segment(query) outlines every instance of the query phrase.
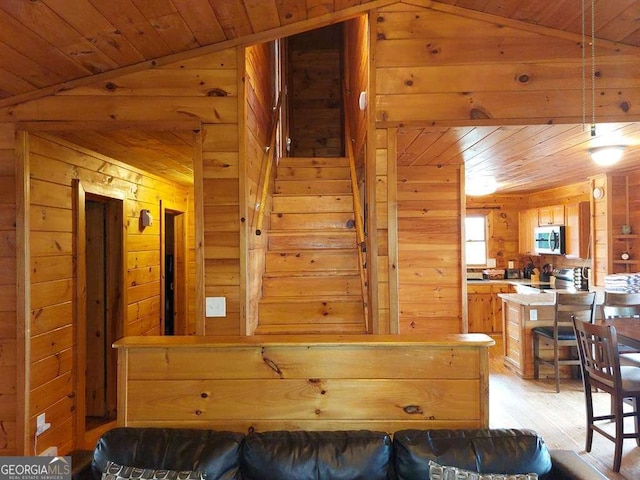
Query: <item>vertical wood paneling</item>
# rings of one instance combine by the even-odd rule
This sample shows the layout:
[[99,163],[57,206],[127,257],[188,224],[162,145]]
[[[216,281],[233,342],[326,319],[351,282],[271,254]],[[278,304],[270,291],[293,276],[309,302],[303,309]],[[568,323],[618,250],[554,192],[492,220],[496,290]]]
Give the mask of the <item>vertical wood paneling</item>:
[[[71,426],[76,410],[75,402],[66,400],[74,395],[73,364],[62,360],[74,354],[73,332],[76,327],[73,322],[73,315],[58,317],[59,312],[70,310],[74,300],[75,272],[67,267],[74,256],[72,245],[74,214],[70,201],[73,196],[72,178],[77,178],[89,191],[126,200],[126,218],[120,221],[125,233],[124,245],[126,261],[126,289],[121,296],[126,302],[127,320],[121,330],[124,335],[158,334],[160,322],[160,295],[161,285],[159,273],[160,252],[159,211],[160,200],[165,198],[185,209],[189,191],[188,187],[180,186],[45,135],[30,135],[30,153],[34,160],[31,166],[30,218],[47,220],[33,223],[29,233],[34,240],[30,246],[32,271],[31,288],[31,367],[39,372],[48,364],[58,365],[47,375],[41,375],[31,385],[32,400],[30,414],[31,420],[44,411],[53,428],[38,438],[39,450],[55,444],[61,450],[77,447]],[[139,229],[139,213],[142,208],[151,210],[156,220],[153,226],[143,230]],[[33,440],[35,421],[29,423],[29,439]],[[58,275],[46,274],[54,270]],[[49,320],[57,316],[55,324]],[[38,238],[49,239],[39,243]],[[57,195],[46,194],[52,191]]]

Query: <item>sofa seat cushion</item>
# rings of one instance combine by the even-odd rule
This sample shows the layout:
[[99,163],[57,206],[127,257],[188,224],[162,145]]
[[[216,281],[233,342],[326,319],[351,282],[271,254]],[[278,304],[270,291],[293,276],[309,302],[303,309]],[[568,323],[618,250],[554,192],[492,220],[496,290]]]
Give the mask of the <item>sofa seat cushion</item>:
[[244,436],[240,433],[193,429],[167,428],[141,428],[123,427],[110,430],[102,436],[95,447],[92,463],[93,480],[99,480],[104,472],[109,461],[119,465],[147,469],[161,469],[181,471],[191,471],[198,470],[205,473],[207,480],[230,480],[236,477],[239,465],[240,447]]
[[394,433],[395,471],[399,480],[429,479],[429,461],[481,473],[524,474],[535,473],[542,479],[551,471],[552,466],[549,452],[542,438],[533,431],[517,429],[471,429],[467,430],[404,430]]
[[309,480],[387,480],[390,471],[392,442],[388,434],[383,432],[361,431],[333,431],[329,432],[301,431],[273,431],[248,434],[245,439],[241,461],[242,478],[246,480],[278,480],[282,479]]

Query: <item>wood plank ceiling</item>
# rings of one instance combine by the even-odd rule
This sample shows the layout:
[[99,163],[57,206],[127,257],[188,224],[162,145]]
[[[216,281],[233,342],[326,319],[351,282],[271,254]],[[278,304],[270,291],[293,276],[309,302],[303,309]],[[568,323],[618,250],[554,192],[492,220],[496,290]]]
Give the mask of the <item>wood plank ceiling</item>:
[[[0,5],[0,107],[49,94],[91,77],[96,78],[139,66],[156,59],[198,51],[214,44],[250,43],[336,21],[387,1],[378,0],[1,0]],[[587,138],[578,126],[537,126],[529,127],[426,129],[407,130],[401,142],[408,150],[402,151],[401,162],[419,162],[429,151],[442,150],[441,155],[449,155],[448,162],[463,158],[471,175],[481,171],[508,172],[504,185],[505,191],[544,188],[552,183],[577,181],[590,171],[590,164],[584,161]],[[178,172],[174,179],[182,182],[191,175],[189,136],[185,133],[167,132],[142,132],[130,129],[124,131],[56,133],[116,159],[125,151],[129,153],[129,164],[139,161],[171,163],[169,170]],[[581,0],[441,0],[430,3],[448,5],[577,34],[581,33]],[[595,0],[595,33],[598,38],[640,47],[640,0]],[[570,164],[575,168],[562,168],[567,177],[550,180],[545,175],[557,160],[559,152],[565,165]],[[531,156],[534,145],[540,171],[521,168]],[[639,128],[632,125],[624,128],[635,132]],[[538,159],[541,146],[546,153]],[[146,155],[135,154],[144,150]]]

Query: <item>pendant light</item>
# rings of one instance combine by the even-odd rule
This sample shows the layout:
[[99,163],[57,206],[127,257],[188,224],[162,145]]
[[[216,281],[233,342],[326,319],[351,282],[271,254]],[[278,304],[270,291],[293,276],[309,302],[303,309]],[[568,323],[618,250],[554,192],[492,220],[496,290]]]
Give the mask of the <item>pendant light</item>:
[[[591,72],[591,121],[590,132],[592,138],[597,136],[596,131],[596,98],[595,85],[596,79],[595,56],[595,0],[591,0]],[[624,153],[625,145],[599,145],[589,149],[590,156],[595,163],[605,167],[613,165],[620,161]],[[586,1],[582,0],[582,89],[583,111],[582,120],[584,126],[586,123],[586,55],[585,48],[586,44],[585,13]]]

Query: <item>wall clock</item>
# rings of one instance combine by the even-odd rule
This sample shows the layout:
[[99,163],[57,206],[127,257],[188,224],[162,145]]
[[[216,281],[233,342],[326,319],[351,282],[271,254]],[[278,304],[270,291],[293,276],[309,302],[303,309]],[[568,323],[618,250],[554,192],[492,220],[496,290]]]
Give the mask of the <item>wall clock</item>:
[[595,187],[592,192],[594,199],[602,199],[604,196],[604,189],[600,187]]

